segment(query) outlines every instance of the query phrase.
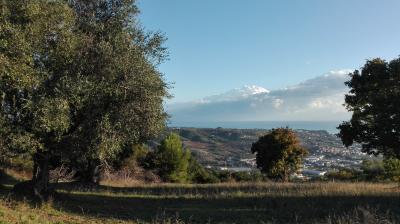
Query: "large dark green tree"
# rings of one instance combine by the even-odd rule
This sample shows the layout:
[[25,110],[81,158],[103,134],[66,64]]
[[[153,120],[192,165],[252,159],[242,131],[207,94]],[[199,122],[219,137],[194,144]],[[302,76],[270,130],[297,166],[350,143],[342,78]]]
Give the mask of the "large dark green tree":
[[49,171],[53,161],[70,163],[88,170],[110,163],[127,145],[145,141],[157,135],[164,126],[167,116],[163,109],[162,101],[168,96],[167,86],[156,66],[166,57],[166,50],[162,46],[164,38],[158,34],[147,33],[138,25],[137,16],[138,12],[133,0],[76,0],[72,1],[54,0],[5,0],[0,2],[0,90],[1,104],[0,117],[2,138],[11,154],[30,153],[34,161],[33,178],[30,185],[34,194],[42,198],[49,193]]
[[340,131],[339,135],[346,146],[350,146],[355,142],[362,144],[362,151],[374,155],[382,154],[386,157],[391,157],[400,158],[400,57],[389,62],[376,58],[378,59],[369,60],[360,71],[356,70],[350,74],[351,78],[346,84],[350,89],[349,93],[345,96],[345,106],[352,114],[350,121],[344,122],[338,127]]
[[274,129],[269,133],[260,137],[258,141],[254,143],[251,148],[251,152],[256,154],[256,163],[258,168],[270,178],[277,179],[287,182],[290,176],[301,168],[303,157],[309,152],[301,146],[295,133],[290,128],[277,128],[279,129]]
[[[67,144],[75,143],[72,148],[77,149],[76,157],[72,161],[85,180],[92,181],[93,173],[100,164],[108,159],[114,159],[118,152],[127,147],[121,148],[121,144],[130,145],[143,142],[155,136],[165,125],[166,115],[163,110],[162,102],[164,97],[167,96],[166,85],[156,66],[165,59],[167,51],[162,45],[165,39],[158,33],[146,33],[140,26],[136,18],[138,11],[133,0],[76,0],[69,3],[77,14],[77,26],[84,35],[84,47],[78,57],[80,62],[79,68],[83,68],[84,72],[94,78],[93,83],[97,86],[89,90],[94,93],[86,103],[83,114],[91,115],[85,118],[86,122],[81,124],[87,126],[69,138]],[[101,154],[97,153],[99,132],[94,132],[92,128],[99,122],[98,118],[105,119],[103,125],[112,124],[115,130],[119,129],[118,134],[112,133],[107,134],[110,142],[103,144],[111,146],[118,146],[116,151],[109,147],[100,147]],[[94,145],[95,149],[88,154],[86,149]],[[122,133],[129,134],[129,136],[122,135]],[[81,156],[82,153],[90,156]]]

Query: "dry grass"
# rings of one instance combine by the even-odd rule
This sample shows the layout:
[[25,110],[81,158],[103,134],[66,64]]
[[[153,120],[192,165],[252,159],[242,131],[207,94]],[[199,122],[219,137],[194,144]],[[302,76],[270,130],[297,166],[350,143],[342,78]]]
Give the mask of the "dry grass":
[[133,223],[131,222],[124,222],[120,220],[107,219],[93,218],[87,217],[83,214],[79,215],[73,214],[66,212],[61,211],[54,208],[51,203],[46,204],[39,207],[34,207],[27,202],[17,202],[10,200],[4,199],[0,201],[0,223],[9,224],[17,224],[21,223],[30,224],[36,224],[65,223],[86,223],[90,224],[101,223]]
[[163,197],[167,197],[172,198],[176,197],[185,198],[220,198],[243,197],[314,197],[337,196],[361,197],[362,196],[400,196],[400,188],[398,184],[394,183],[379,183],[359,182],[355,183],[347,182],[326,182],[304,183],[277,183],[273,182],[263,183],[231,183],[209,184],[144,184],[134,184],[128,185],[125,183],[112,182],[97,188],[85,189],[85,186],[75,185],[65,186],[63,190],[67,190],[71,192],[89,194],[106,194],[112,196],[116,196],[120,195],[127,196],[128,193],[130,196]]
[[112,185],[92,187],[69,183],[56,184],[59,194],[52,202],[39,207],[35,207],[26,202],[16,202],[7,199],[11,185],[0,191],[0,223],[130,223],[225,223],[335,223],[339,224],[356,223],[400,223],[400,189],[397,183],[346,183],[334,182],[296,183],[232,183],[197,185],[183,184],[128,184],[124,182],[112,181]]

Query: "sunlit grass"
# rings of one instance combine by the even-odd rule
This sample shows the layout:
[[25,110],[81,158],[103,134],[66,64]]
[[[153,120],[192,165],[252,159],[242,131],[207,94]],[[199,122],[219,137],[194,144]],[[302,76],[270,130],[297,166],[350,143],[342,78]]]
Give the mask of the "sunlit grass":
[[305,183],[279,183],[270,182],[266,183],[232,183],[210,184],[199,185],[187,184],[165,184],[133,185],[129,187],[102,186],[98,188],[94,188],[87,189],[83,186],[69,186],[60,190],[60,192],[66,192],[74,194],[106,195],[114,197],[122,196],[125,197],[143,197],[166,198],[174,198],[178,197],[189,198],[219,198],[242,197],[301,197],[324,196],[372,196],[376,195],[383,196],[400,196],[400,188],[398,184],[394,183],[377,183],[359,182],[355,183],[327,182]]
[[11,200],[8,195],[12,185],[3,188],[0,192],[2,196],[0,203],[0,223],[150,223],[286,223],[364,223],[365,218],[372,221],[367,223],[400,223],[400,189],[398,183],[368,183],[318,182],[294,183],[258,182],[260,183],[227,183],[198,185],[180,184],[119,185],[115,183],[111,185],[89,186],[76,183],[64,183],[56,185],[58,194],[55,199],[39,207],[33,206],[27,202]]

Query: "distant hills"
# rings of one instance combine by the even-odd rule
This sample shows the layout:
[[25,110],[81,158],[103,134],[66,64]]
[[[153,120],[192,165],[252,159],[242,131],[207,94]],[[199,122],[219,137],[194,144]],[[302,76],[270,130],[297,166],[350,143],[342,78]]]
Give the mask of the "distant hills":
[[[215,128],[173,128],[169,130],[174,131],[181,136],[185,146],[189,148],[197,160],[204,165],[216,168],[225,166],[232,167],[252,167],[248,160],[256,157],[250,152],[251,144],[258,140],[259,136],[266,134],[270,130],[262,129],[237,129]],[[350,148],[345,148],[337,137],[325,131],[295,130],[303,146],[307,148],[310,152],[306,160],[306,165],[308,169],[319,170],[329,170],[341,167],[358,167],[361,162],[366,156],[361,153],[360,147],[356,145]]]
[[247,86],[216,95],[205,97],[202,99],[189,102],[169,104],[167,106],[167,110],[171,115],[171,124],[186,122],[210,122],[239,121],[339,121],[349,119],[349,114],[345,109],[343,105],[344,101],[344,94],[348,92],[348,89],[343,82],[348,81],[351,70],[340,70],[338,71],[331,71],[324,75],[306,81],[299,84],[282,89],[274,90],[268,90],[265,88],[253,85]]

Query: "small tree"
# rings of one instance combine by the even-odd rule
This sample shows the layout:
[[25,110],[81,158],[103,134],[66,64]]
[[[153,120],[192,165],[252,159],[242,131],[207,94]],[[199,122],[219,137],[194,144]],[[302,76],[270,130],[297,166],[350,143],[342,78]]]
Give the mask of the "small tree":
[[260,137],[258,141],[252,145],[251,152],[256,154],[257,167],[270,178],[279,179],[283,181],[288,181],[290,175],[297,171],[301,167],[303,158],[307,154],[307,150],[300,146],[299,140],[294,132],[288,128],[280,128],[276,129],[273,129],[272,132],[264,136]]
[[356,142],[362,144],[362,151],[374,155],[383,154],[386,158],[394,157],[400,159],[400,62],[400,58],[387,62],[378,58],[368,61],[360,71],[356,70],[350,74],[351,80],[345,83],[350,89],[349,93],[345,97],[345,106],[352,114],[350,121],[343,122],[338,128],[340,131],[339,136],[346,147]]
[[191,156],[189,150],[185,149],[179,136],[175,133],[171,133],[163,140],[158,148],[157,147],[155,158],[155,165],[158,170],[159,174],[165,181],[172,182],[186,182],[188,179],[188,171],[189,163]]

